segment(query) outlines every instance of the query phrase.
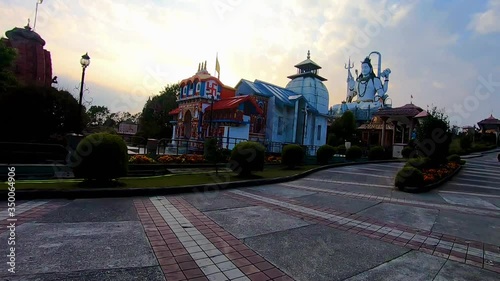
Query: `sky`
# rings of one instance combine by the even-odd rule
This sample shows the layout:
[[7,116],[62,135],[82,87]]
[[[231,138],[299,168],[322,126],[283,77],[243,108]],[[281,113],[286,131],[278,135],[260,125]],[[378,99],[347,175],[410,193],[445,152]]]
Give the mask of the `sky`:
[[[360,62],[373,51],[381,52],[381,69],[391,68],[388,94],[395,108],[411,102],[425,109],[435,107],[446,112],[452,125],[463,126],[474,124],[492,114],[500,118],[500,16],[500,0],[452,0],[359,0],[355,1],[339,0],[132,0],[125,1],[111,0],[90,1],[77,0],[46,0],[38,6],[35,30],[47,42],[44,48],[51,52],[54,75],[58,76],[58,88],[69,90],[76,98],[82,71],[79,60],[87,51],[92,60],[86,71],[84,98],[87,104],[107,106],[112,112],[123,111],[134,113],[141,111],[148,97],[158,94],[163,87],[194,75],[200,62],[207,61],[207,69],[214,75],[216,54],[221,66],[220,80],[226,85],[235,87],[240,79],[258,79],[285,87],[289,80],[286,76],[297,73],[294,65],[305,59],[309,49],[313,60],[322,67],[319,74],[328,80],[324,82],[329,92],[330,106],[345,100],[347,72],[344,68],[350,57],[355,69],[360,69]],[[29,18],[33,28],[37,0],[0,0],[0,35],[13,28],[25,26]],[[378,58],[374,54],[371,61],[376,65]]]

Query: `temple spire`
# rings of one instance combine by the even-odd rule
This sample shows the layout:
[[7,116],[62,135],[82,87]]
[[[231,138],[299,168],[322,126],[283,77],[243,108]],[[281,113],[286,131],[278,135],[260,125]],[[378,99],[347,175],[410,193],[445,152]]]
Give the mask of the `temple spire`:
[[307,59],[310,59],[310,50],[308,50],[307,55]]

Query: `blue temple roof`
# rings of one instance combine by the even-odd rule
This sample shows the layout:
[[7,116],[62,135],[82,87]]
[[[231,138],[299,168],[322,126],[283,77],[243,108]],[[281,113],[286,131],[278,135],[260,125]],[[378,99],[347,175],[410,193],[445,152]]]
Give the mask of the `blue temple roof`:
[[309,110],[312,112],[317,113],[317,109],[308,102],[303,95],[297,93],[282,87],[266,82],[260,80],[256,80],[253,82],[243,79],[242,78],[236,87],[241,94],[255,94],[267,97],[276,97],[276,101],[281,104],[286,106],[295,107],[295,100],[302,98],[305,100],[308,105]]

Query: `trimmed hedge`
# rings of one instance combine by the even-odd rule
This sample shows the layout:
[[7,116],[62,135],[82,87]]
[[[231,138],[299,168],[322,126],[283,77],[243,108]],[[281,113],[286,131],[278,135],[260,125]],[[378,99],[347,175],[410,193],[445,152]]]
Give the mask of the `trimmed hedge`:
[[403,148],[401,152],[403,157],[403,158],[407,159],[411,157],[415,152],[414,152],[415,150],[411,147],[407,146]]
[[424,185],[424,180],[423,173],[418,169],[414,167],[408,167],[406,166],[400,170],[397,174],[395,180],[395,186],[400,189],[402,189],[405,187],[420,187]]
[[262,171],[264,167],[265,153],[265,147],[261,144],[257,142],[249,141],[244,141],[246,142],[241,142],[236,145],[231,152],[230,165],[231,170],[237,173],[241,176],[245,176],[250,175],[252,171]]
[[349,160],[353,160],[358,159],[362,157],[362,149],[358,146],[351,146],[346,152],[346,159]]
[[71,165],[76,178],[83,178],[87,180],[95,180],[104,181],[119,178],[127,175],[128,163],[127,145],[120,136],[107,133],[96,133],[87,136],[81,140],[71,157]]
[[336,147],[337,151],[338,154],[340,155],[344,155],[346,154],[346,150],[347,150],[345,146],[346,145],[340,145]]
[[319,147],[316,155],[317,161],[320,165],[324,165],[328,164],[329,160],[336,154],[336,148],[332,146],[328,145],[324,145],[320,147]]
[[405,167],[411,167],[416,168],[420,170],[432,167],[432,163],[430,158],[424,157],[420,157],[418,158],[414,158],[410,159],[406,162]]
[[381,146],[375,146],[371,148],[370,148],[368,156],[369,161],[370,160],[382,160],[386,158],[385,151],[383,147]]
[[304,149],[299,145],[295,144],[289,144],[284,146],[282,153],[282,164],[286,165],[287,167],[292,169],[304,163],[305,153]]
[[461,157],[458,155],[456,154],[454,154],[447,157],[448,162],[460,163],[461,161]]

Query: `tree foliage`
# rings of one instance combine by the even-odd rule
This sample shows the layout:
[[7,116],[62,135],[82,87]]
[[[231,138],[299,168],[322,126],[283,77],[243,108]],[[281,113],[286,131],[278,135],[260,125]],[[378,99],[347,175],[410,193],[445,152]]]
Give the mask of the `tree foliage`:
[[4,141],[43,142],[49,141],[53,135],[62,135],[72,132],[78,132],[80,121],[78,114],[78,102],[68,91],[61,91],[51,87],[22,86],[8,89],[5,93],[0,93],[0,119],[2,123],[4,133],[0,134],[0,139]]
[[433,164],[440,164],[445,162],[448,155],[449,148],[452,140],[452,133],[449,124],[448,117],[443,113],[434,108],[433,108],[428,116],[423,121],[418,128],[417,133],[417,139],[416,146],[422,155],[430,158]]
[[0,93],[6,91],[9,87],[17,85],[17,82],[11,68],[16,58],[17,53],[15,49],[7,46],[4,41],[0,37]]
[[87,110],[87,114],[90,122],[89,125],[94,126],[102,126],[109,117],[110,113],[110,110],[105,106],[99,106],[93,105]]
[[172,134],[172,128],[168,123],[173,120],[172,116],[168,115],[169,112],[177,107],[176,95],[179,89],[179,84],[172,84],[166,86],[160,93],[160,94],[149,99],[144,106],[141,116],[139,120],[140,134],[146,138],[171,138]]
[[357,128],[354,114],[350,111],[346,111],[341,117],[335,120],[332,124],[329,129],[329,139],[328,144],[334,146],[340,145],[344,143],[344,141],[352,141],[356,133]]

